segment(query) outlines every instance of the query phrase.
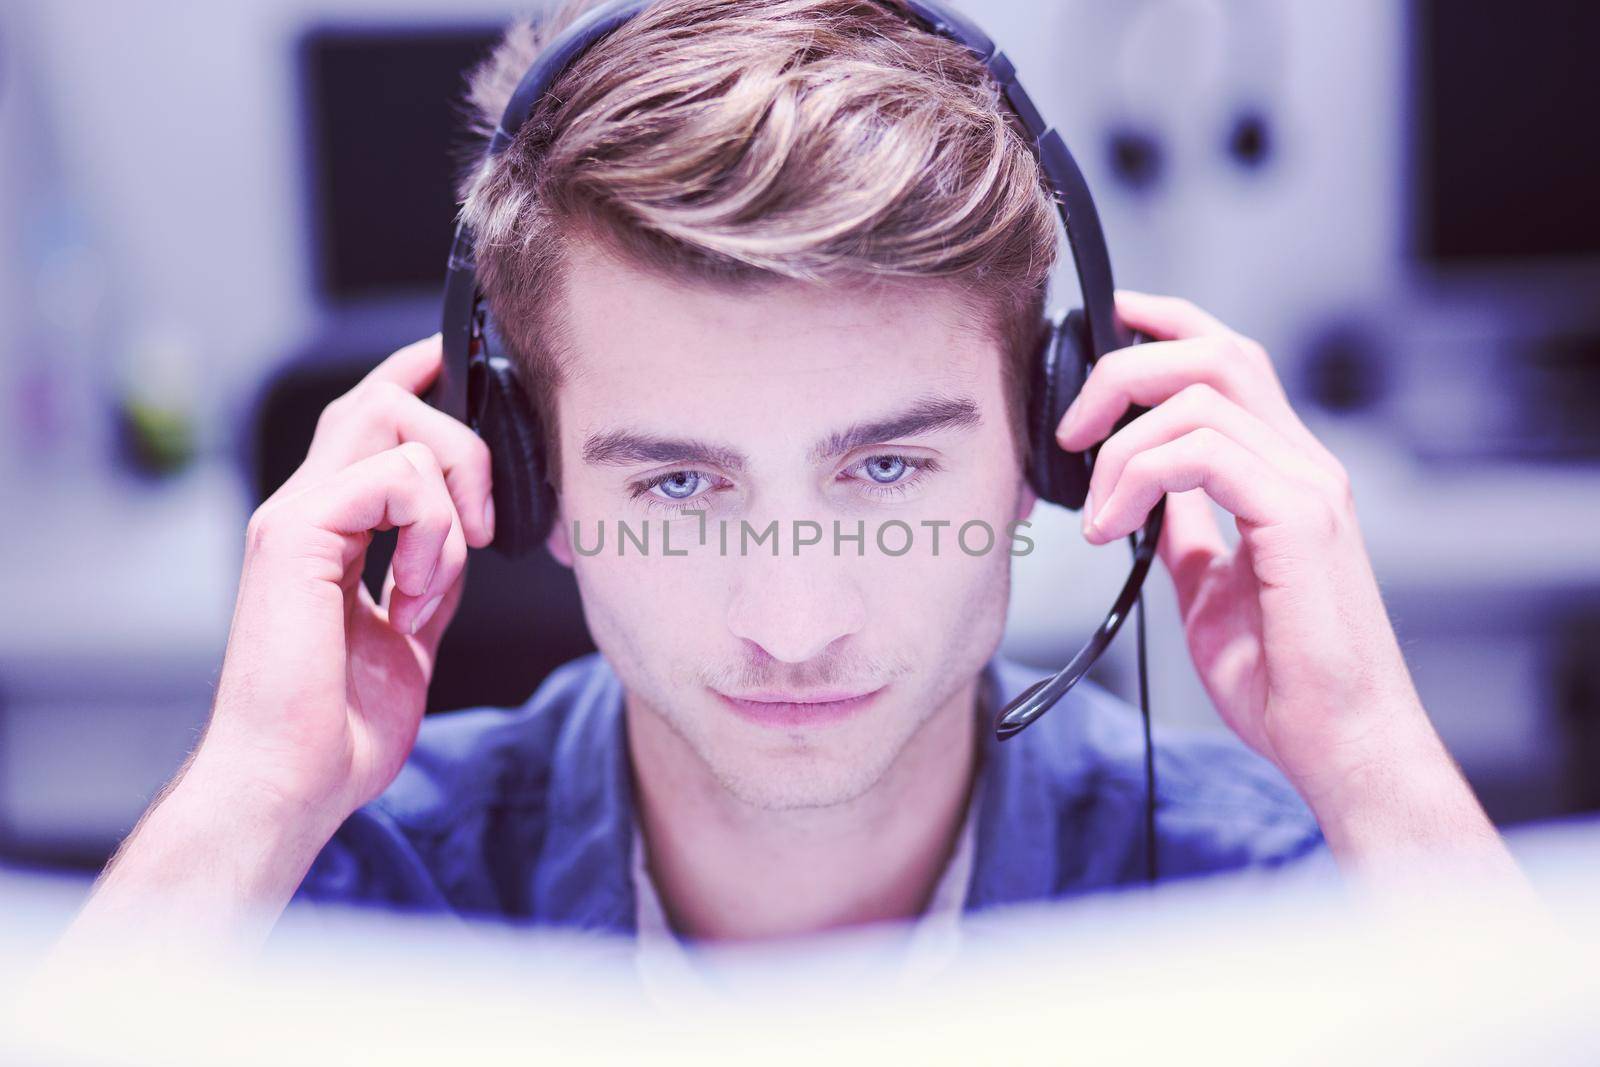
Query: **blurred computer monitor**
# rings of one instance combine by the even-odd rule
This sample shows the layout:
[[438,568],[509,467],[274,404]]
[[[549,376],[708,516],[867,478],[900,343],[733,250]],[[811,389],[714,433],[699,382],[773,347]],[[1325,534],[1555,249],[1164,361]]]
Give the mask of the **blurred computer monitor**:
[[1600,397],[1600,320],[1592,296],[1600,287],[1600,213],[1593,210],[1593,191],[1600,186],[1600,142],[1591,112],[1600,95],[1600,68],[1594,53],[1600,38],[1600,5],[1588,0],[1412,0],[1410,21],[1409,252],[1414,275],[1443,326],[1421,351],[1427,369],[1407,407],[1414,438],[1429,456],[1591,462],[1600,458],[1600,429],[1591,414]]
[[434,293],[441,285],[453,227],[456,180],[474,154],[464,109],[465,76],[487,53],[504,27],[500,23],[419,26],[373,25],[314,25],[302,32],[298,49],[298,77],[303,120],[314,288],[321,299],[333,305],[366,299],[417,296]]
[[1600,262],[1600,212],[1574,209],[1589,204],[1600,183],[1600,137],[1595,134],[1593,108],[1600,95],[1600,65],[1595,58],[1600,39],[1600,5],[1588,0],[1416,0],[1412,30],[1416,67],[1416,252],[1440,265],[1517,266],[1533,262],[1583,267]]

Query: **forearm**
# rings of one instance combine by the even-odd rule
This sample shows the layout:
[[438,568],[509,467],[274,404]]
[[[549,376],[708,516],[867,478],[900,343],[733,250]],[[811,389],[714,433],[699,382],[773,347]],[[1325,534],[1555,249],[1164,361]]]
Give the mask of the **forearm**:
[[337,814],[290,803],[247,785],[201,756],[182,772],[174,785],[154,804],[97,883],[88,902],[62,941],[58,952],[73,955],[135,942],[142,948],[220,952],[258,948],[299,885],[314,858],[340,823]]
[[1340,867],[1363,886],[1381,891],[1429,891],[1447,881],[1449,888],[1523,891],[1527,884],[1499,834],[1420,707],[1395,715],[1403,725],[1372,744],[1366,756],[1355,756],[1329,787],[1302,790]]

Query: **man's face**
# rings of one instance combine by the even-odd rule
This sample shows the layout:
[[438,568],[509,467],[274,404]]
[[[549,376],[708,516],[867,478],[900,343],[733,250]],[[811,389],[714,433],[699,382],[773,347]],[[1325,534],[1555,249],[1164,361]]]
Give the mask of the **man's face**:
[[[1010,526],[1032,508],[1007,422],[998,347],[965,304],[940,285],[818,286],[787,282],[743,291],[670,283],[587,248],[572,257],[567,277],[569,374],[557,397],[562,462],[560,516],[551,551],[575,569],[591,634],[627,689],[631,712],[664,726],[720,785],[745,803],[773,810],[849,802],[874,787],[925,724],[969,684],[999,644],[1009,595]],[[977,519],[995,534],[986,552],[984,527],[969,526],[963,551],[956,533]]]

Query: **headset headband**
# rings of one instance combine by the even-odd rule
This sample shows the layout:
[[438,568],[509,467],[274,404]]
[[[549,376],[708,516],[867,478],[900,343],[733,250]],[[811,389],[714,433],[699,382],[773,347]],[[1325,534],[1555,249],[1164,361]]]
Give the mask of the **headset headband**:
[[[1076,269],[1092,360],[1130,343],[1132,339],[1115,315],[1113,283],[1109,255],[1099,217],[1085,179],[1058,131],[1049,125],[1021,85],[1011,60],[973,22],[932,0],[899,0],[885,6],[911,17],[929,31],[966,47],[982,61],[1032,142],[1040,165],[1054,192]],[[450,253],[444,303],[444,362],[431,400],[440,408],[476,428],[482,412],[469,409],[468,375],[479,327],[474,237],[465,221],[458,223]],[[592,46],[656,2],[652,0],[612,0],[581,17],[543,50],[515,89],[487,148],[484,166],[503,152],[556,81]]]

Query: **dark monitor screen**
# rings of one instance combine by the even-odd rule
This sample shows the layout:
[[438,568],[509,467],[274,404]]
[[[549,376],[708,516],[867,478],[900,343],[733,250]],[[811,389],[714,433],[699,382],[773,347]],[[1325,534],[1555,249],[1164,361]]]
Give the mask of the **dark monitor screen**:
[[1600,3],[1595,0],[1414,0],[1412,27],[1415,63],[1417,178],[1414,189],[1417,251],[1423,258],[1449,264],[1514,259],[1560,260],[1600,258],[1600,214],[1595,198],[1600,186],[1600,125],[1594,114],[1600,103]]
[[415,292],[442,284],[455,213],[454,183],[471,145],[464,112],[464,75],[483,58],[498,38],[501,26],[481,25],[421,29],[384,27],[321,27],[307,31],[300,42],[300,71],[317,291],[326,298],[337,301]]

